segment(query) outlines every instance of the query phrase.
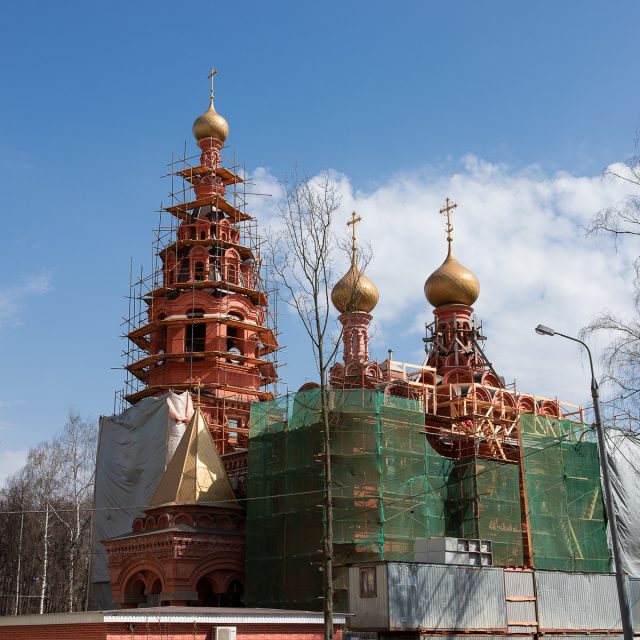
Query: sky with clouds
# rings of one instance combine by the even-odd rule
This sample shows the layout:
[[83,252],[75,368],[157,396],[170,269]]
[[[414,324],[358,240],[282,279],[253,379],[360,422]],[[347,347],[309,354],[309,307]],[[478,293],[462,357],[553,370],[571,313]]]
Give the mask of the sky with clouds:
[[[627,185],[597,176],[574,176],[564,171],[549,175],[535,165],[518,170],[468,154],[452,166],[400,173],[371,191],[356,190],[346,174],[334,174],[342,204],[336,218],[346,221],[353,209],[364,219],[358,227],[358,236],[373,252],[366,272],[380,290],[380,301],[374,312],[372,351],[378,360],[385,359],[388,348],[394,349],[394,358],[420,364],[424,357],[421,340],[425,333],[424,324],[432,319],[431,310],[423,295],[424,280],[440,265],[446,254],[445,220],[438,214],[446,196],[455,196],[458,203],[453,219],[454,255],[480,278],[481,294],[474,307],[488,338],[485,349],[496,370],[521,390],[580,404],[590,394],[585,363],[573,345],[558,339],[545,339],[532,332],[539,322],[574,335],[599,311],[607,310],[623,316],[633,314],[632,264],[635,257],[632,242],[614,246],[610,239],[588,236],[584,232],[594,212],[619,202],[628,192]],[[271,175],[260,169],[253,175],[259,191],[268,190],[276,196],[260,210],[263,225],[277,225],[280,187]],[[337,278],[348,269],[341,252],[336,252],[335,274]],[[288,330],[295,317],[284,317]],[[301,376],[302,371],[296,363],[291,368]],[[611,165],[618,172],[624,172],[624,166]],[[297,360],[309,369],[304,357]],[[337,232],[346,236],[346,226]]]
[[[161,179],[173,154],[196,150],[190,135],[191,121],[206,108],[208,66],[217,65],[216,105],[230,122],[229,153],[235,153],[264,196],[249,203],[261,225],[269,225],[276,214],[282,176],[299,167],[312,176],[323,170],[334,170],[342,197],[341,219],[356,209],[363,218],[358,234],[374,251],[368,273],[381,290],[373,328],[372,352],[380,360],[391,347],[398,359],[420,361],[425,323],[432,313],[422,294],[424,280],[445,258],[444,222],[438,211],[447,195],[459,204],[454,220],[454,251],[459,260],[478,275],[482,289],[475,308],[484,325],[487,352],[497,370],[521,389],[581,403],[588,394],[586,362],[572,344],[534,335],[533,328],[540,322],[574,335],[600,310],[631,314],[632,263],[638,253],[636,244],[584,236],[584,227],[595,212],[622,199],[626,189],[601,177],[603,170],[632,156],[640,112],[640,85],[634,81],[640,4],[621,0],[613,11],[609,3],[568,1],[443,3],[411,1],[395,6],[376,0],[364,4],[329,1],[314,4],[283,1],[229,5],[196,0],[185,7],[169,2],[15,3],[4,7],[0,56],[0,190],[4,240],[0,252],[0,476],[17,468],[29,448],[63,427],[70,406],[93,419],[113,411],[113,392],[122,386],[121,335],[131,265],[148,265],[157,209],[171,186]],[[281,305],[282,379],[292,389],[315,376],[300,327]]]

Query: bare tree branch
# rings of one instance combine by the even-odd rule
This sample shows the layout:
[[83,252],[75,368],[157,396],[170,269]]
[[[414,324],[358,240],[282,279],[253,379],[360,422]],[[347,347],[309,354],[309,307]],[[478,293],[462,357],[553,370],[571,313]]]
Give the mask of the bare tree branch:
[[296,311],[311,344],[320,383],[321,412],[324,448],[323,457],[325,490],[324,501],[325,533],[323,543],[324,560],[323,568],[325,639],[333,640],[333,492],[331,466],[331,435],[328,372],[337,354],[343,327],[334,336],[330,300],[335,251],[341,248],[333,232],[335,216],[341,202],[334,178],[329,172],[311,179],[294,173],[285,183],[285,202],[281,209],[280,228],[267,234],[267,245],[273,270],[286,293],[285,302]]
[[[623,318],[607,312],[600,313],[580,332],[583,339],[595,335],[604,334],[609,341],[602,354],[601,361],[605,371],[602,380],[611,395],[606,403],[610,414],[622,413],[628,416],[635,416],[638,425],[640,413],[640,257],[634,261],[635,274],[634,283],[634,301],[636,312],[633,318]],[[604,177],[628,184],[632,191],[616,206],[601,210],[594,216],[586,230],[587,235],[607,234],[613,237],[616,243],[623,237],[640,237],[640,157],[636,156],[626,162],[627,174],[612,169],[605,172]]]

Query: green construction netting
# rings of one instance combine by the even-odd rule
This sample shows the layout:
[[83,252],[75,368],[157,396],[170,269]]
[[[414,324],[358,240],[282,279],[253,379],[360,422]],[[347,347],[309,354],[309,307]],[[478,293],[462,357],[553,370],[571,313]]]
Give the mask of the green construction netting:
[[[450,459],[435,452],[424,435],[424,413],[417,402],[367,390],[331,391],[331,453],[334,488],[334,553],[336,565],[382,560],[413,561],[415,539],[442,536],[488,539],[493,543],[494,565],[517,566],[523,563],[520,484],[518,465],[478,458]],[[322,605],[323,473],[323,431],[321,423],[319,388],[252,405],[250,423],[246,559],[248,605],[320,610]],[[521,415],[526,488],[535,567],[546,569],[607,571],[609,567],[596,445],[578,436],[586,431],[582,424]],[[343,604],[346,593],[345,574],[337,567],[335,583],[338,605]]]
[[523,561],[520,488],[519,483],[519,473],[517,465],[493,460],[488,460],[471,457],[453,461],[453,469],[449,476],[449,498],[446,504],[446,516],[449,522],[446,535],[464,538],[492,540],[493,564],[501,566],[521,566]]
[[[437,454],[424,437],[424,413],[417,402],[367,390],[333,391],[331,395],[332,470],[334,485],[334,552],[336,564],[381,560],[413,560],[415,539],[434,536],[481,537],[494,540],[495,563],[511,565],[522,563],[518,474],[516,465],[475,459],[453,460]],[[248,603],[279,607],[320,608],[322,591],[321,544],[324,528],[322,505],[323,497],[322,433],[319,389],[314,389],[252,406],[249,454],[247,551]],[[343,591],[343,578],[338,571],[337,589]]]
[[598,450],[590,428],[581,423],[529,415],[520,415],[523,450],[523,457],[534,566],[541,569],[572,571],[607,572],[611,569],[606,533],[606,521],[601,488]]

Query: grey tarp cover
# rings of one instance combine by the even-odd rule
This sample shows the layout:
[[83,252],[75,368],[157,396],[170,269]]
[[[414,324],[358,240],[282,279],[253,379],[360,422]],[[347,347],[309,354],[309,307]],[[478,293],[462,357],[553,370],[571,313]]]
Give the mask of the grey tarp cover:
[[162,396],[144,399],[121,414],[107,417],[101,417],[97,453],[95,489],[95,516],[93,521],[89,605],[90,610],[103,610],[113,608],[106,552],[100,541],[130,532],[132,521],[142,513],[152,496],[193,412],[190,394],[186,392],[181,394],[170,392]]
[[631,576],[640,576],[640,439],[610,428],[607,432],[607,446],[609,462],[611,472],[612,492],[618,517],[618,526],[623,568]]

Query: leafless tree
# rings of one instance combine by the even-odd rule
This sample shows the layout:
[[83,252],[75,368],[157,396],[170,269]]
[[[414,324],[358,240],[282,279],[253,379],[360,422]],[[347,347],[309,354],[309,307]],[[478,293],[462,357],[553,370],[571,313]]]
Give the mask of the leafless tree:
[[[284,203],[281,208],[280,227],[268,235],[267,242],[270,254],[270,264],[286,294],[284,301],[295,310],[311,344],[319,377],[320,393],[320,415],[323,429],[324,507],[325,533],[323,543],[323,587],[325,639],[333,639],[333,487],[331,465],[331,417],[328,381],[328,373],[339,349],[341,330],[336,332],[336,324],[333,320],[330,303],[331,286],[334,281],[333,269],[336,250],[341,247],[333,231],[336,215],[341,203],[336,182],[332,174],[325,172],[312,179],[295,174],[285,182]],[[360,256],[360,264],[368,261]]]
[[0,614],[60,612],[81,609],[84,603],[89,542],[96,430],[95,424],[82,420],[77,414],[70,412],[68,421],[61,433],[30,450],[24,467],[8,479],[0,493],[0,517],[4,526],[0,526]]
[[68,419],[58,443],[62,456],[62,468],[66,485],[64,491],[73,508],[71,524],[68,519],[62,519],[56,514],[69,530],[69,569],[68,592],[69,612],[73,611],[75,601],[79,598],[78,587],[75,578],[77,556],[88,553],[88,548],[82,549],[82,540],[87,538],[90,526],[90,518],[82,517],[82,507],[91,503],[95,476],[95,458],[97,442],[97,433],[95,424],[84,420],[75,412],[70,411]]
[[[610,414],[625,414],[638,431],[640,425],[640,256],[634,262],[635,273],[634,284],[634,302],[636,313],[632,318],[621,317],[609,312],[604,312],[595,317],[581,332],[584,338],[597,334],[605,334],[609,341],[603,352],[602,361],[605,372],[603,381],[610,391],[610,398],[607,403]],[[621,182],[628,186],[629,194],[615,206],[604,209],[596,214],[587,228],[587,235],[605,234],[612,236],[617,243],[626,239],[634,241],[640,236],[640,157],[636,156],[625,163],[625,168],[619,171],[610,169],[605,172],[604,178]]]

